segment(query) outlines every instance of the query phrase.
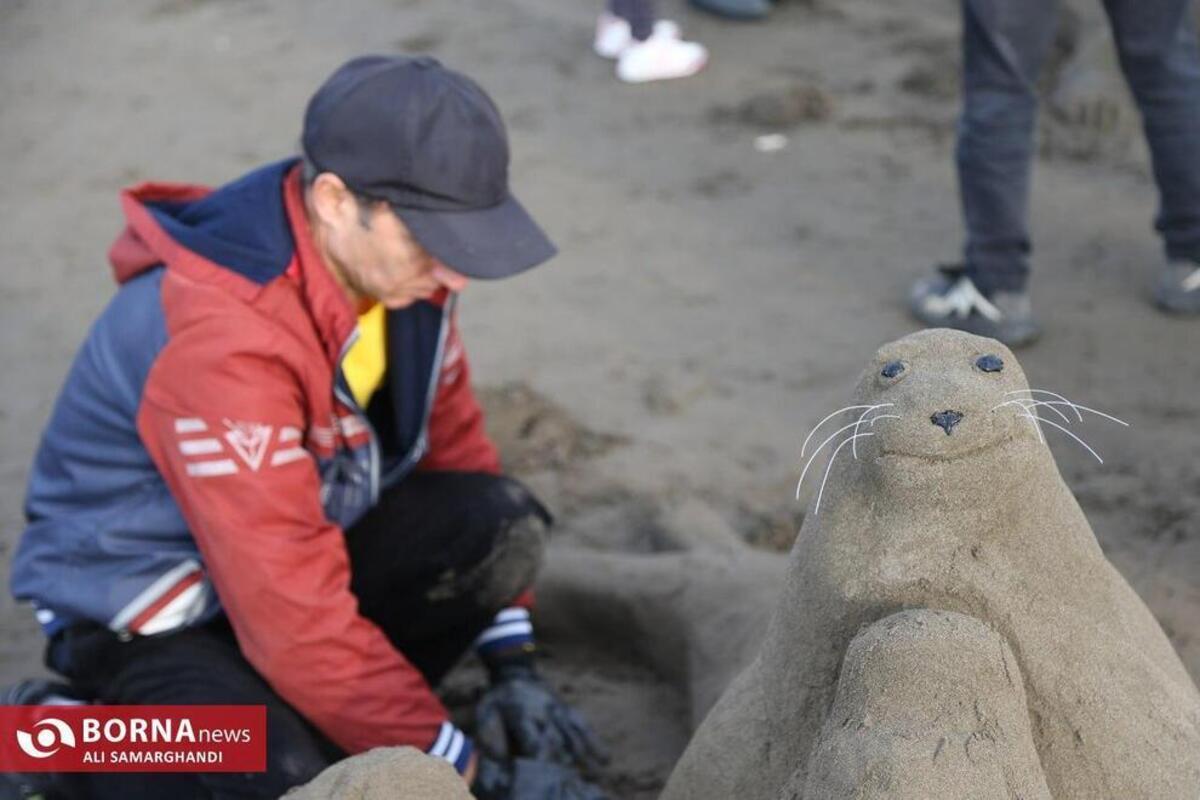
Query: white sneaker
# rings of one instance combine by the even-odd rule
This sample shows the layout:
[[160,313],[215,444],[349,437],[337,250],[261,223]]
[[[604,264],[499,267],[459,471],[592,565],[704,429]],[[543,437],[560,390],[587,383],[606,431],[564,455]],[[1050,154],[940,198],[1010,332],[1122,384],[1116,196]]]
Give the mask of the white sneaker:
[[618,78],[627,83],[638,83],[686,77],[697,74],[705,65],[708,57],[707,50],[700,44],[660,35],[656,31],[654,35],[642,42],[633,42],[620,54],[616,68]]
[[[597,20],[593,46],[594,51],[603,58],[616,59],[630,46],[635,43],[628,20],[605,12]],[[666,38],[679,39],[681,35],[680,27],[673,20],[656,20],[652,36],[660,36]]]
[[593,48],[597,55],[610,59],[616,59],[630,43],[632,39],[631,29],[628,21],[605,11],[597,20],[593,44]]

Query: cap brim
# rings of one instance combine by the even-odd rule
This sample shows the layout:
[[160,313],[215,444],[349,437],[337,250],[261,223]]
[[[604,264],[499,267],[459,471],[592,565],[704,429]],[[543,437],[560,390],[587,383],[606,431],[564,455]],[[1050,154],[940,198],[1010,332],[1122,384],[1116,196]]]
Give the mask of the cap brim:
[[508,194],[500,204],[485,209],[464,211],[432,211],[395,206],[394,210],[420,244],[440,261],[461,274],[478,279],[498,279],[518,274],[550,259],[557,253],[557,249],[514,196]]

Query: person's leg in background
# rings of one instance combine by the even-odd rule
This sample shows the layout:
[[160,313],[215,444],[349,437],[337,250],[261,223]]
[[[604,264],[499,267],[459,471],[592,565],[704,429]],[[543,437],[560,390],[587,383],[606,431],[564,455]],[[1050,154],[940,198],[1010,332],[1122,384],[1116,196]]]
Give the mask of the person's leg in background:
[[774,0],[690,0],[691,5],[722,17],[737,20],[752,20],[764,18],[771,12]]
[[959,124],[956,157],[961,202],[966,232],[965,261],[967,273],[982,292],[1024,290],[1028,279],[1030,246],[1028,227],[1028,211],[1037,109],[1036,82],[1054,38],[1058,4],[1044,0],[963,0],[963,108]]
[[1200,314],[1200,52],[1191,0],[1105,0],[1105,7],[1111,23],[1122,69],[1142,114],[1144,128],[1161,202],[1155,225],[1164,240],[1167,263],[1159,278],[1155,293],[1157,304],[1170,310]]
[[696,74],[707,63],[707,50],[697,43],[682,41],[679,27],[674,21],[657,19],[654,0],[608,0],[605,11],[598,20],[592,49],[600,56],[617,60],[616,74],[623,82],[638,83],[685,77]]
[[911,298],[914,312],[927,323],[959,327],[1019,344],[1037,335],[1024,295],[1029,275],[1030,239],[1028,229],[1028,210],[1037,108],[1036,81],[1054,38],[1057,15],[1055,0],[962,0],[963,105],[959,122],[956,156],[961,205],[966,232],[963,267],[960,271],[946,270],[937,278],[917,285]]
[[680,32],[676,24],[669,20],[656,20],[653,0],[608,0],[604,11],[597,20],[593,49],[601,57],[616,60],[636,41],[644,41],[658,30],[659,34],[673,38],[679,38]]
[[626,21],[630,27],[630,34],[635,41],[644,41],[652,35],[656,18],[653,0],[610,0],[608,5],[609,13]]

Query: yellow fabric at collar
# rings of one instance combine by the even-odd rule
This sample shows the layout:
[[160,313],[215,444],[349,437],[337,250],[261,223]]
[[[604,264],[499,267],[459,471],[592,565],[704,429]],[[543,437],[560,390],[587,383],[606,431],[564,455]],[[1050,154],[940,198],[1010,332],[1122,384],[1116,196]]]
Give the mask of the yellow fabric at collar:
[[377,303],[358,317],[358,338],[345,355],[340,366],[353,395],[360,407],[366,408],[371,398],[383,381],[386,371],[386,309],[381,303]]

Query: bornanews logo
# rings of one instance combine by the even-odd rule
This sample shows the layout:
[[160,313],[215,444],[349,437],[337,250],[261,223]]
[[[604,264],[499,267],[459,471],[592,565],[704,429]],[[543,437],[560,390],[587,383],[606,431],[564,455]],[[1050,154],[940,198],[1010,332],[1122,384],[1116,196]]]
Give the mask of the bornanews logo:
[[266,752],[266,706],[117,706],[81,705],[77,706],[0,706],[0,772],[264,772]]
[[36,735],[20,729],[15,732],[18,745],[25,754],[34,758],[47,758],[53,756],[62,747],[76,747],[76,741],[73,731],[67,723],[57,718],[51,717],[37,721],[33,726],[36,730]]

